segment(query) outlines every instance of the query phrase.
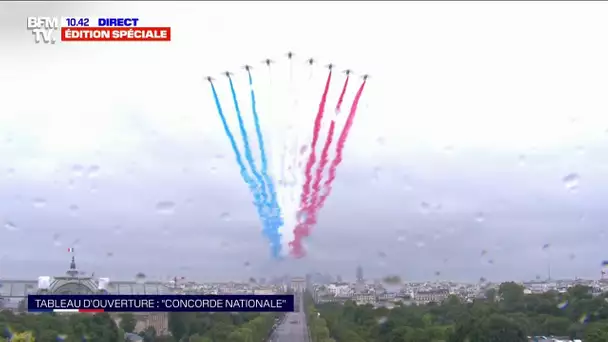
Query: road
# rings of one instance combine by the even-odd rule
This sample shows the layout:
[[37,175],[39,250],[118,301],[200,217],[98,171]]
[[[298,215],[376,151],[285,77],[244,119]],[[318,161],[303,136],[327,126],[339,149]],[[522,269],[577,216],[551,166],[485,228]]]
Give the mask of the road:
[[[306,314],[302,311],[297,312],[291,312],[286,314],[284,319],[277,327],[268,342],[310,342],[308,334],[308,330],[306,322]],[[304,306],[302,302],[300,302],[300,309],[302,310]],[[295,321],[298,323],[291,323]]]

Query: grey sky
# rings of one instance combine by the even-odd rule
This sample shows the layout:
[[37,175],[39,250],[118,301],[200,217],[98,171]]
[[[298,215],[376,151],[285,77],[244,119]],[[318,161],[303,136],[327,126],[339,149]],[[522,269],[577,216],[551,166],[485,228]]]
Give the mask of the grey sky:
[[[0,230],[0,277],[31,277],[62,272],[67,265],[67,247],[76,247],[79,261],[85,269],[123,279],[140,272],[158,276],[180,274],[201,279],[245,278],[256,274],[302,273],[315,270],[352,277],[359,262],[371,277],[395,272],[407,279],[432,278],[436,270],[448,279],[500,279],[545,276],[548,257],[552,260],[553,276],[599,276],[601,260],[606,259],[603,234],[608,218],[603,206],[608,194],[608,106],[604,100],[608,87],[606,3],[442,3],[436,2],[354,3],[126,3],[68,4],[2,3],[0,37],[9,47],[0,53],[0,148],[0,217],[17,228]],[[278,59],[289,50],[371,74],[332,194],[309,241],[309,256],[304,260],[272,262],[246,187],[240,176],[203,77],[270,57]],[[144,26],[172,26],[172,43],[61,43],[54,46],[36,45],[24,26],[26,16],[138,16]],[[269,89],[267,76],[257,74],[264,125],[273,139],[284,128],[285,112],[297,111],[301,120],[299,128],[308,135],[326,72],[319,68],[310,82],[305,79],[308,69],[296,66],[298,108],[286,103],[288,69],[283,61],[273,72],[273,87]],[[577,191],[567,191],[562,180],[571,172],[581,177]],[[173,214],[160,214],[155,207],[164,200],[176,203]],[[229,107],[225,84],[220,84],[225,105]],[[333,87],[334,96],[344,79],[339,76]],[[550,254],[540,248],[550,242]]]

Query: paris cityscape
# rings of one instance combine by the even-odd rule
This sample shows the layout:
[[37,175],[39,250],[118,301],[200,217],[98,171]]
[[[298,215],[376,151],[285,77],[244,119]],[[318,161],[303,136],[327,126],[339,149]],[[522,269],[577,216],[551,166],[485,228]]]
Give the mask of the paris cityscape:
[[[73,255],[65,275],[50,277],[41,277],[37,280],[14,280],[4,277],[0,280],[0,309],[4,312],[12,312],[16,314],[28,314],[24,298],[27,294],[93,294],[101,292],[111,294],[167,294],[200,295],[245,294],[293,294],[296,298],[296,312],[276,316],[264,339],[270,342],[319,341],[311,333],[306,305],[312,305],[321,308],[316,312],[319,318],[324,307],[349,307],[353,305],[383,312],[385,316],[377,317],[380,321],[387,320],[387,312],[404,307],[416,308],[457,303],[473,305],[477,302],[506,300],[508,286],[519,287],[523,296],[560,296],[567,298],[577,293],[590,298],[605,298],[608,303],[608,279],[601,278],[593,280],[583,279],[561,280],[547,279],[522,282],[494,283],[482,278],[475,284],[436,280],[423,282],[409,282],[401,280],[398,276],[390,276],[380,279],[369,280],[365,278],[363,267],[359,266],[353,273],[352,281],[345,281],[342,277],[319,273],[307,274],[302,277],[283,276],[270,279],[251,279],[245,282],[199,283],[176,277],[168,282],[147,281],[142,273],[132,281],[114,281],[109,279],[83,275],[77,268],[76,259]],[[117,327],[131,329],[123,332],[127,341],[173,341],[175,333],[170,325],[171,313],[153,313],[111,314]],[[526,336],[531,341],[583,341],[579,339],[570,339],[565,335],[561,337],[551,336]],[[582,312],[579,320],[581,324],[602,312]],[[427,335],[412,333],[421,341],[440,341]],[[568,299],[556,303],[555,310],[565,310],[568,305]],[[406,333],[403,341],[409,341]],[[198,341],[196,336],[189,339]]]

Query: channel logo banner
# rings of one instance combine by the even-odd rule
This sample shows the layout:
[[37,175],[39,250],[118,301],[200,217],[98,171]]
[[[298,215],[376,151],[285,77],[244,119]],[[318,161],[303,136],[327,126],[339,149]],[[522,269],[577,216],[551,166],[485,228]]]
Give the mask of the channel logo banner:
[[109,312],[293,312],[295,308],[295,295],[28,295],[28,312],[77,312],[86,313]]
[[64,42],[87,42],[136,41],[167,42],[171,41],[171,27],[155,25],[150,26],[139,18],[135,17],[57,17],[33,16],[27,18],[27,29],[33,34],[35,43],[54,44],[59,41]]

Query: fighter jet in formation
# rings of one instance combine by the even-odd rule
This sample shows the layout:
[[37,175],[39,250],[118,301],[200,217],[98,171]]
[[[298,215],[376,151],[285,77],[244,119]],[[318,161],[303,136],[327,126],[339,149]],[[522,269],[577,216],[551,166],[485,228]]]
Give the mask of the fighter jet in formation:
[[331,63],[325,66],[331,71],[333,69],[334,65],[335,64]]
[[225,71],[224,74],[226,77],[230,78],[233,74],[233,73],[229,71]]
[[306,62],[310,65],[312,66],[316,61],[312,58],[309,58]]
[[208,82],[213,83],[213,81],[216,79],[212,78],[214,77],[209,76],[205,77],[205,78]]
[[289,58],[287,59],[292,59],[292,58],[294,55],[294,53],[290,51],[291,52],[289,52],[285,55]]
[[343,71],[348,77],[352,72],[352,71],[351,69],[347,69]]
[[362,76],[363,80],[365,81],[370,77],[369,74],[366,74]]
[[247,64],[243,66],[243,70],[244,69],[249,72],[252,68],[253,70],[253,67],[249,65],[248,66]]
[[270,59],[266,59],[261,62],[265,64],[268,66],[270,66],[270,64],[274,63],[274,61]]

